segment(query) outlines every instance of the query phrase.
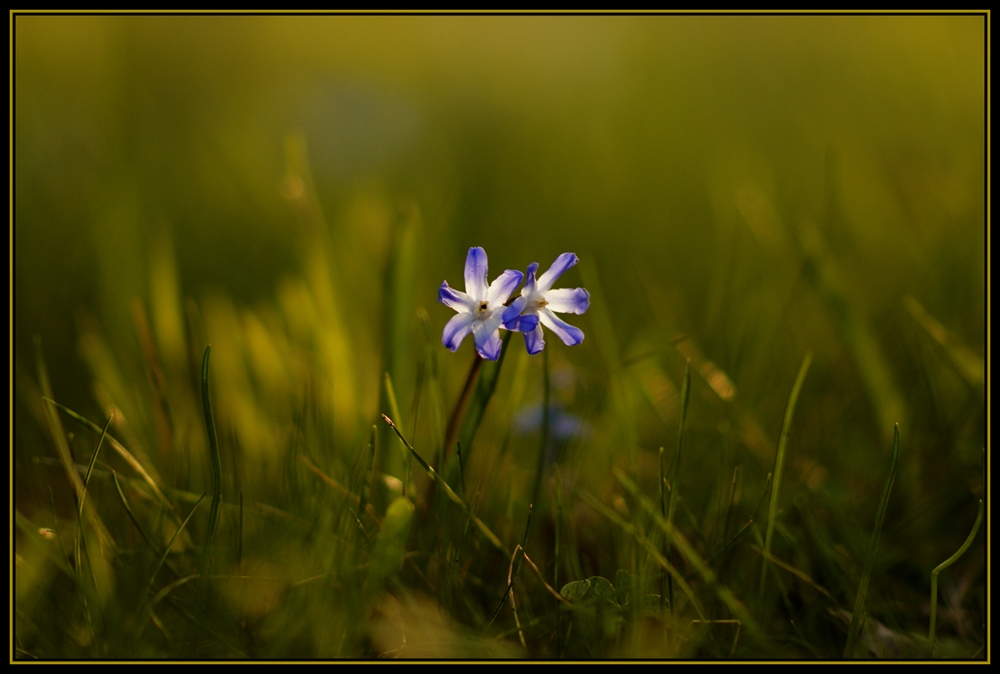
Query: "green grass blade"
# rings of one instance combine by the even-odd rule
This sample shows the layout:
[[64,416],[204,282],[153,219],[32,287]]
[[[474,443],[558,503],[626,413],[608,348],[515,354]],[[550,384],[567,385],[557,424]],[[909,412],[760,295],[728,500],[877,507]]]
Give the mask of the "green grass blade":
[[936,637],[937,591],[938,577],[941,572],[953,564],[968,550],[975,538],[983,518],[984,504],[981,499],[978,504],[978,511],[976,519],[970,534],[960,548],[950,557],[935,568],[931,574],[930,619],[928,638],[930,656],[933,657],[933,651]]
[[984,382],[985,365],[981,358],[956,338],[939,322],[925,310],[923,306],[910,294],[903,297],[903,305],[915,320],[940,347],[948,357],[956,370],[973,388],[982,389]]
[[421,307],[417,311],[417,316],[421,323],[425,339],[425,354],[426,370],[425,374],[428,400],[427,411],[430,423],[432,453],[439,464],[444,450],[444,418],[438,359],[438,349],[440,349],[440,342],[432,336],[430,326],[430,319],[426,310]]
[[209,553],[216,531],[219,522],[222,498],[222,477],[221,456],[219,451],[217,435],[209,397],[209,362],[211,346],[207,346],[204,354],[202,368],[202,398],[206,429],[208,437],[211,461],[212,495],[208,528],[204,543],[202,564],[203,574],[207,571]]
[[180,525],[174,533],[163,552],[150,578],[145,591],[142,595],[143,598],[147,597],[158,574],[160,569],[164,564],[171,548],[173,544],[185,527],[207,494],[203,494],[192,508],[187,517],[182,521]]
[[[495,391],[503,363],[505,359],[513,332],[505,331],[500,354],[497,361],[483,361],[474,392],[466,410],[456,438],[460,442],[467,459],[472,447],[473,441],[484,417],[488,405]],[[445,447],[446,457],[451,448]]]
[[359,520],[367,508],[369,491],[372,477],[377,439],[377,426],[373,425],[369,443],[369,455],[367,467],[364,474],[364,479],[361,486],[360,492],[359,507],[357,515]]
[[609,377],[608,389],[625,445],[629,471],[633,478],[636,474],[638,457],[637,424],[630,379],[623,366],[620,349],[607,299],[604,293],[596,257],[581,253],[580,275],[584,285],[590,293],[591,300],[588,314],[594,334],[594,341],[605,363]]
[[[83,488],[82,481],[76,469],[66,436],[58,415],[46,408],[46,419],[48,427],[52,435],[55,446],[68,480],[73,488],[75,496],[79,502]],[[36,335],[36,360],[38,381],[43,395],[43,400],[51,402],[53,396],[50,381],[42,352],[41,341]]]
[[[79,500],[77,511],[77,534],[74,553],[76,566],[78,573],[81,567],[81,547],[85,547],[85,543],[83,527],[84,508],[88,485],[100,450],[109,427],[114,417],[111,415],[108,419],[90,461],[84,478]],[[96,585],[96,580],[93,576],[93,570],[91,566],[92,578]]]
[[736,619],[741,620],[744,628],[752,634],[760,634],[758,626],[742,603],[725,586],[718,582],[717,575],[701,557],[683,534],[659,516],[653,503],[620,469],[615,468],[613,472],[618,481],[660,528],[671,543],[707,585],[714,588],[715,594],[727,607]]
[[669,504],[667,515],[667,522],[672,526],[679,491],[678,482],[685,424],[690,394],[690,359],[686,363],[681,392],[681,403],[677,442],[677,447],[671,465]]
[[82,517],[89,482],[100,450],[107,433],[107,431],[114,417],[110,415],[103,429],[95,450],[88,465],[83,484],[78,511],[78,515]]
[[508,554],[500,539],[490,530],[484,522],[472,513],[471,509],[468,505],[449,485],[421,456],[406,439],[388,416],[383,413],[382,417],[393,430],[398,438],[410,452],[435,483],[440,484],[449,498],[469,514],[479,530],[492,545],[504,554]]
[[585,503],[635,538],[638,543],[643,547],[656,563],[672,577],[681,591],[688,599],[701,620],[707,620],[708,618],[693,590],[676,568],[664,557],[652,542],[631,524],[611,509],[606,506],[598,499],[582,489],[577,488],[575,492]]
[[[665,456],[664,447],[660,446],[658,453],[658,463],[659,471],[658,492],[661,517],[666,521],[667,517],[667,505],[665,465]],[[666,576],[661,574],[659,591],[660,599],[660,610],[662,614],[667,593],[667,585],[670,582]],[[666,559],[669,555],[669,550],[668,541],[666,537],[663,538],[662,553]]]
[[764,546],[765,555],[762,564],[759,597],[763,600],[768,563],[768,555],[770,555],[774,528],[776,521],[783,470],[787,448],[787,439],[797,401],[799,395],[812,360],[812,352],[810,349],[806,354],[795,381],[786,406],[775,461],[770,502],[768,512],[768,518]]
[[[389,372],[385,372],[383,377],[386,396],[392,418],[401,424],[401,415],[391,377]],[[401,457],[402,471],[401,475],[402,479],[402,495],[406,496],[409,490],[410,460],[410,455],[404,446]],[[401,427],[399,432],[404,432],[403,427]]]
[[143,528],[139,523],[129,504],[121,486],[116,472],[112,470],[112,475],[116,490],[119,497],[126,512],[142,538],[150,547],[156,555],[162,554],[156,545],[155,545],[145,532]]
[[889,470],[880,499],[877,511],[874,529],[870,541],[855,603],[843,657],[851,657],[862,626],[862,614],[884,519],[888,500],[895,479],[899,449],[899,429],[897,423],[894,427],[893,447]]
[[[676,450],[671,465],[669,504],[666,516],[666,521],[669,529],[673,527],[674,518],[679,490],[679,480],[681,455],[686,417],[690,394],[690,358],[686,361],[681,393],[681,400],[679,424]],[[674,607],[673,586],[672,578],[668,580],[668,594],[670,606]],[[669,560],[671,551],[669,537],[665,541],[665,555]]]
[[[113,436],[107,435],[106,438],[111,446],[143,479],[150,487],[160,501],[168,510],[172,510],[172,506],[163,494],[152,477],[135,457],[118,441]],[[101,427],[69,408],[59,403],[47,396],[43,396],[43,400],[54,406],[76,421],[84,425],[96,433],[102,433]]]
[[[403,205],[391,238],[391,247],[385,272],[385,300],[384,311],[385,331],[383,361],[384,370],[398,386],[407,387],[414,381],[413,353],[415,308],[414,295],[417,284],[415,280],[420,253],[421,216],[416,204],[408,203]],[[409,397],[401,390],[399,400],[403,409]],[[387,389],[385,393],[390,397],[387,401],[391,406],[395,404],[396,396]],[[401,424],[403,419],[397,412],[392,417]]]
[[539,501],[545,466],[545,459],[549,437],[550,428],[550,380],[548,356],[548,350],[543,350],[542,355],[543,385],[543,392],[541,426],[539,451],[534,484],[530,504],[537,504]]

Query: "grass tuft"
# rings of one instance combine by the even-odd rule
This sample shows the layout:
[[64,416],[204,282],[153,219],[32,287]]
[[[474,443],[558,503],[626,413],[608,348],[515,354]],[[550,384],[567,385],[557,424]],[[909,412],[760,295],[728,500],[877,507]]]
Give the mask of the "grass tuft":
[[785,411],[775,459],[771,489],[771,497],[768,512],[768,518],[763,549],[765,553],[761,571],[759,597],[763,600],[768,562],[770,557],[774,529],[777,519],[780,490],[784,469],[788,435],[799,394],[812,361],[812,352],[808,351],[800,368],[788,399]]
[[892,453],[888,472],[879,502],[873,532],[870,540],[863,570],[859,584],[843,656],[847,658],[854,657],[854,648],[867,614],[864,610],[867,594],[886,511],[888,500],[896,475],[899,446],[899,428],[897,423],[894,428]]

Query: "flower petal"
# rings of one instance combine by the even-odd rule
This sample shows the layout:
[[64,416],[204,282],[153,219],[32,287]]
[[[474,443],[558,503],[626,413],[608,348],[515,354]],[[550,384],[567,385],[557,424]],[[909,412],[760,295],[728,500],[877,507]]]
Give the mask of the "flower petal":
[[528,265],[525,284],[520,294],[525,297],[529,297],[536,292],[537,288],[536,278],[536,274],[539,264],[535,262]]
[[472,330],[474,339],[478,353],[485,359],[496,361],[499,357],[502,344],[499,334],[499,328],[502,321],[502,312],[498,312],[484,320],[478,320],[473,323]]
[[526,297],[522,296],[514,300],[509,307],[506,307],[503,313],[503,327],[508,330],[515,330],[519,322],[520,315],[528,301]]
[[476,302],[485,301],[488,288],[487,280],[488,266],[487,255],[482,247],[471,247],[468,252],[464,274],[467,294]]
[[531,356],[544,350],[545,344],[542,327],[541,325],[537,325],[531,332],[525,331],[525,342],[527,351]]
[[523,274],[519,271],[507,269],[495,279],[493,283],[488,288],[485,299],[491,306],[496,305],[502,305],[508,298],[523,278]]
[[464,339],[473,329],[473,324],[477,322],[475,314],[466,312],[462,312],[451,318],[444,328],[442,339],[442,343],[453,352],[457,350]]
[[525,314],[520,317],[515,327],[510,329],[521,332],[529,332],[535,330],[539,323],[539,318],[537,314]]
[[545,295],[548,309],[554,312],[562,313],[583,314],[589,307],[589,292],[582,288],[576,288],[574,289],[557,289],[549,290]]
[[584,337],[584,333],[580,329],[570,325],[558,318],[546,307],[539,310],[539,318],[542,324],[557,334],[564,343],[569,346],[577,345],[583,341]]
[[454,310],[461,312],[469,312],[475,309],[475,302],[465,293],[451,288],[445,280],[439,289],[439,302],[443,303]]
[[538,291],[545,294],[552,286],[555,281],[566,271],[578,263],[578,257],[572,253],[563,253],[558,257],[547,271],[538,278]]

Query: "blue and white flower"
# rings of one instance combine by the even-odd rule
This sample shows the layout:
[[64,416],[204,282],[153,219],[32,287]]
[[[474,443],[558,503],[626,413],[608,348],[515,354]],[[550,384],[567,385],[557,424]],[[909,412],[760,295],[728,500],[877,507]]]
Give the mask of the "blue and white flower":
[[[519,297],[503,313],[503,325],[506,329],[524,332],[528,354],[537,354],[545,348],[542,325],[555,333],[567,345],[572,346],[582,343],[585,334],[579,329],[557,318],[553,312],[563,313],[582,314],[589,308],[589,292],[582,288],[566,289],[552,289],[553,283],[567,270],[578,263],[578,257],[572,253],[565,253],[560,255],[546,272],[536,279],[535,275],[539,267],[538,263],[529,264],[527,271],[527,279]],[[538,320],[533,326],[532,319]]]
[[[455,290],[444,281],[439,290],[439,301],[458,312],[444,327],[442,343],[453,352],[457,350],[466,336],[471,332],[479,355],[486,360],[498,360],[502,343],[498,333],[504,322],[505,303],[523,278],[522,272],[507,269],[491,283],[487,284],[488,257],[482,247],[474,247],[469,249],[464,272],[466,292]],[[534,317],[534,321],[528,320],[519,322],[508,330],[529,329],[537,328],[538,317]]]

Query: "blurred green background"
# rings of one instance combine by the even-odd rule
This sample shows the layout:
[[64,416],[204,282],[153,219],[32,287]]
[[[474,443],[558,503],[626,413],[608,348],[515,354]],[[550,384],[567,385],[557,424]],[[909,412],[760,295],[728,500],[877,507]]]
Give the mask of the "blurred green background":
[[[175,373],[196,372],[205,341],[213,343],[222,429],[247,445],[252,413],[239,408],[240,388],[297,396],[304,385],[295,373],[324,367],[348,384],[331,394],[338,423],[334,445],[351,450],[381,412],[381,372],[392,370],[403,409],[409,409],[425,332],[414,311],[424,307],[441,371],[445,414],[459,392],[472,350],[469,339],[455,356],[440,346],[440,331],[453,313],[435,301],[442,279],[460,288],[467,248],[484,246],[492,275],[572,251],[582,260],[559,284],[589,287],[594,302],[588,314],[570,319],[588,335],[578,348],[548,338],[554,370],[571,374],[561,404],[596,425],[594,449],[578,449],[578,457],[603,471],[615,463],[616,432],[648,462],[676,437],[677,390],[686,357],[695,369],[691,437],[758,457],[757,480],[768,472],[790,386],[808,348],[816,352],[791,431],[796,481],[833,493],[877,494],[883,479],[894,422],[900,422],[905,460],[900,472],[909,515],[940,534],[925,559],[940,561],[960,544],[974,515],[985,442],[985,21],[975,16],[17,16],[14,20],[14,276],[15,444],[19,509],[49,498],[28,457],[49,453],[37,412],[34,336],[40,337],[56,398],[91,419],[105,419],[111,401],[128,415],[122,391],[149,390],[134,300],[146,310],[160,351],[185,341]],[[332,288],[327,361],[288,366],[279,333],[295,335],[304,278],[314,285],[326,272]],[[402,231],[412,238],[415,254],[405,287],[400,335],[389,349],[385,284]],[[727,484],[734,459],[705,454],[691,462]],[[252,386],[224,359],[239,347],[257,367]],[[630,383],[615,403],[609,392],[624,370]],[[610,410],[622,429],[602,430],[599,411]],[[111,353],[123,380],[115,387],[103,353]],[[329,251],[325,262],[309,262],[317,247]],[[259,428],[268,443],[281,433]]]

